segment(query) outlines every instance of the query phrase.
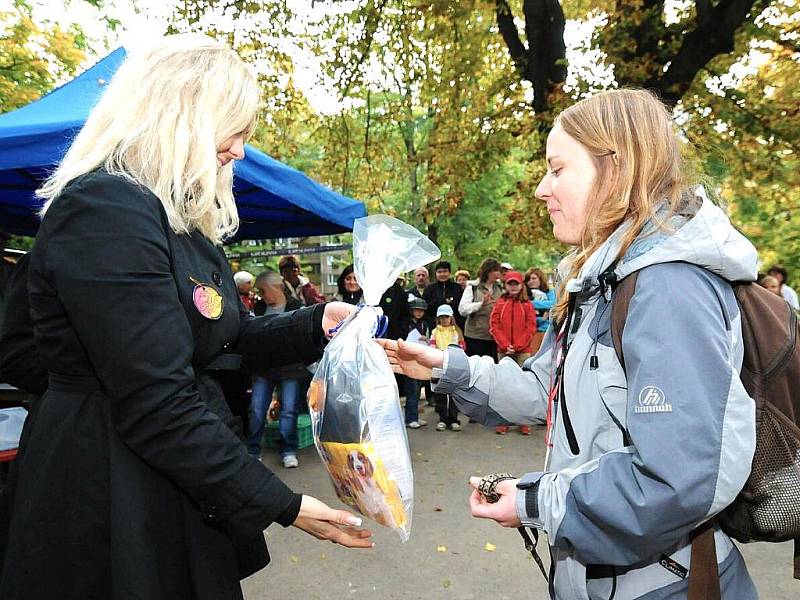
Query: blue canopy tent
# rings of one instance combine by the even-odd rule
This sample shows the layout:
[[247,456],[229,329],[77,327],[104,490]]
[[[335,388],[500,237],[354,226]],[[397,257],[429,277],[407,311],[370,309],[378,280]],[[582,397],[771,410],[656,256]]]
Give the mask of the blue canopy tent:
[[[120,48],[74,79],[35,102],[0,116],[0,228],[18,235],[35,235],[39,221],[36,214],[40,205],[33,193],[61,158],[125,56],[124,48]],[[328,234],[352,230],[354,220],[367,214],[362,203],[338,194],[314,181],[302,173],[277,161],[248,145],[245,159],[236,163],[234,169],[234,190],[241,223],[235,239],[260,239]]]

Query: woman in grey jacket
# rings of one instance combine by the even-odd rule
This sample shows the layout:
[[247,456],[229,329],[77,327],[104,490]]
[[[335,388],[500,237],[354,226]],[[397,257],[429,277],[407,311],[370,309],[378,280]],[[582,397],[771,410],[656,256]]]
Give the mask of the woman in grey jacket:
[[503,288],[499,281],[500,277],[500,264],[495,258],[486,258],[481,263],[476,280],[468,281],[458,305],[458,311],[466,320],[464,330],[464,334],[467,347],[466,351],[469,356],[477,355],[491,356],[493,360],[497,361],[497,346],[490,331],[490,316],[497,300],[503,293]]
[[[547,172],[537,189],[537,198],[547,203],[556,238],[574,247],[559,267],[558,298],[550,328],[538,354],[519,367],[512,360],[492,361],[451,348],[444,353],[428,348],[383,344],[395,368],[419,378],[432,376],[437,391],[454,395],[461,411],[488,425],[547,421],[547,457],[543,470],[498,483],[499,502],[490,503],[475,490],[470,497],[472,514],[511,527],[524,525],[544,530],[548,534],[553,565],[550,576],[552,598],[686,599],[692,534],[734,499],[748,476],[755,444],[754,404],[738,379],[743,353],[740,314],[729,282],[756,279],[756,251],[709,199],[686,165],[668,110],[650,93],[638,90],[616,90],[581,101],[560,115],[547,141]],[[712,522],[723,598],[749,599],[758,597],[740,554],[729,538]],[[625,368],[618,361],[610,335],[612,289],[605,282],[639,271],[622,339]]]

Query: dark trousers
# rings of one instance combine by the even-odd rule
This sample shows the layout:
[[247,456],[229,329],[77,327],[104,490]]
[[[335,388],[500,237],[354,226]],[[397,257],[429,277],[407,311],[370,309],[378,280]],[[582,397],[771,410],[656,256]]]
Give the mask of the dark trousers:
[[419,420],[418,408],[420,397],[420,390],[423,384],[422,381],[413,379],[409,377],[404,377],[404,386],[406,398],[405,413],[405,423],[408,424]]
[[459,421],[458,417],[459,413],[455,402],[449,395],[445,394],[433,393],[433,397],[435,404],[436,410],[439,416],[439,421],[444,423],[448,426]]
[[466,354],[469,356],[488,356],[492,357],[493,361],[497,363],[497,347],[494,340],[485,340],[467,337],[466,338]]

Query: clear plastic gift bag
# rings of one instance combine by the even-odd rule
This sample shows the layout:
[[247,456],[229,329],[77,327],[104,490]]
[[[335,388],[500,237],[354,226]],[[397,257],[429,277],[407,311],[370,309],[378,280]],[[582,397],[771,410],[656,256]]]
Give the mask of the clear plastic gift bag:
[[405,542],[410,534],[413,500],[413,477],[404,419],[395,378],[383,349],[371,340],[385,332],[386,319],[378,305],[384,291],[392,285],[400,274],[439,259],[439,249],[419,231],[397,219],[382,214],[355,220],[353,236],[354,272],[363,292],[363,303],[341,326],[325,350],[309,389],[308,396],[315,445],[328,471],[339,499],[360,513],[396,531]]

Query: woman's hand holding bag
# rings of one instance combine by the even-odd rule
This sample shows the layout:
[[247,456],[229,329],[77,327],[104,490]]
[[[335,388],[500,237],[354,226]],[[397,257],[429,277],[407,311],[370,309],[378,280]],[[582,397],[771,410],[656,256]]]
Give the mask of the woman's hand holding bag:
[[444,352],[434,347],[421,344],[403,342],[402,340],[376,339],[377,343],[382,346],[388,358],[394,372],[405,375],[413,379],[422,380],[427,380],[431,379],[432,368],[441,368],[444,360]]
[[371,539],[372,532],[366,529],[359,528],[362,522],[361,518],[357,517],[348,511],[331,508],[323,502],[311,496],[303,495],[299,515],[292,525],[321,540],[327,540],[349,548],[370,548],[375,546]]

